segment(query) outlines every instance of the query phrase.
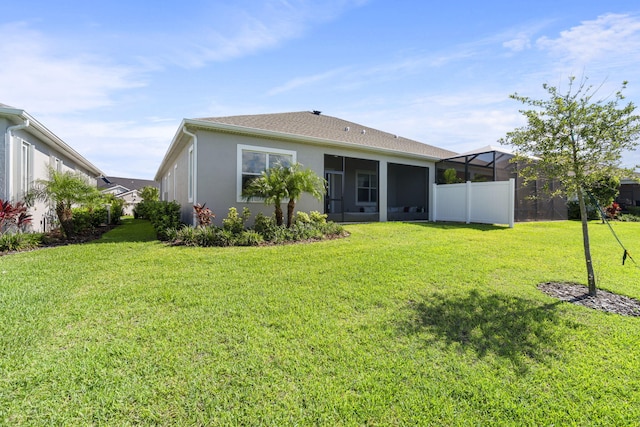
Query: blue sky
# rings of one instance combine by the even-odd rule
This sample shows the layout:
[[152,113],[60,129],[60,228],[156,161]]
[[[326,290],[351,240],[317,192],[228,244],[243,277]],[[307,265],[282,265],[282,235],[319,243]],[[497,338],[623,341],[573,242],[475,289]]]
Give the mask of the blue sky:
[[[536,98],[544,98],[543,82],[566,89],[569,76],[587,76],[603,96],[614,93],[626,79],[630,83],[624,93],[628,100],[640,106],[640,3],[614,0],[460,1],[375,0],[167,1],[26,1],[12,3],[0,17],[0,102],[24,109],[109,175],[152,179],[182,118],[190,118],[312,110],[459,152],[494,144],[510,130],[523,124],[519,103],[508,98],[513,92]],[[627,152],[623,162],[629,166],[640,164],[639,154]]]

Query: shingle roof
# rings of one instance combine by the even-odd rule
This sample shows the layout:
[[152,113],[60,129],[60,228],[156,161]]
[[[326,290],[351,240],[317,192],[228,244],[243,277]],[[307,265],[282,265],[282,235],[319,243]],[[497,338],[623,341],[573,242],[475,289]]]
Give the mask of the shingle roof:
[[98,180],[98,188],[101,189],[110,188],[119,185],[129,190],[138,190],[146,186],[158,187],[158,183],[152,180],[138,179],[134,178],[116,177],[107,176],[106,178],[110,181],[110,184],[101,179]]
[[368,147],[427,156],[440,159],[455,156],[457,153],[385,132],[376,129],[323,114],[308,111],[284,113],[202,118],[196,121],[224,124],[250,129],[258,129],[290,135],[315,138],[335,142],[360,145]]

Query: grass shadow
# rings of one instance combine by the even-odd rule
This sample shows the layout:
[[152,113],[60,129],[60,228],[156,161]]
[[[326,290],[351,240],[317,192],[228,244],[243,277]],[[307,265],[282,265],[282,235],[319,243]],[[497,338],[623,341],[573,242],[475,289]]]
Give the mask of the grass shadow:
[[468,224],[464,223],[452,222],[433,222],[420,221],[416,222],[406,222],[413,225],[418,225],[424,227],[438,229],[442,230],[451,229],[471,229],[481,231],[491,231],[510,230],[510,227],[507,225],[487,224],[473,223]]
[[466,295],[447,295],[436,293],[423,297],[418,301],[410,301],[408,307],[410,314],[405,324],[401,325],[401,330],[407,334],[420,334],[424,336],[427,344],[445,343],[446,346],[456,347],[461,351],[471,349],[479,359],[491,354],[510,361],[520,373],[525,373],[532,361],[543,363],[549,359],[557,356],[562,340],[562,335],[567,331],[566,327],[577,328],[578,324],[570,324],[558,315],[556,308],[561,302],[543,305],[537,302],[517,297],[498,294],[483,294],[475,289]]
[[98,239],[92,241],[86,244],[99,244],[110,243],[133,242],[150,242],[158,239],[153,227],[149,221],[130,218],[124,218],[121,224],[105,233]]

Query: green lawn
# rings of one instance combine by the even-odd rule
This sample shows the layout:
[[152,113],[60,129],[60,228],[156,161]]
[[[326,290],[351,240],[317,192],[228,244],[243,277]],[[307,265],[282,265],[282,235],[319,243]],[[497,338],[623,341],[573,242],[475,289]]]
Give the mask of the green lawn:
[[[586,281],[579,222],[519,223],[514,229],[486,226],[386,223],[347,226],[349,238],[316,243],[254,248],[204,248],[168,247],[154,240],[148,223],[130,220],[95,243],[46,249],[0,257],[0,425],[359,425],[638,425],[640,421],[640,319],[609,314],[554,300],[536,289],[540,281]],[[621,266],[622,252],[605,225],[590,224],[596,273],[601,288],[640,299],[640,269],[629,262]],[[631,252],[640,260],[640,223],[614,223],[614,227]]]

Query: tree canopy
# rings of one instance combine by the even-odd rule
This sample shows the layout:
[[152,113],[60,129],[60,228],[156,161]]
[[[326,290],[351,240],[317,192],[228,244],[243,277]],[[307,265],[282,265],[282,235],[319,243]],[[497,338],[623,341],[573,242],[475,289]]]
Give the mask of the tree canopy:
[[622,90],[626,88],[627,82],[623,82],[621,89],[606,98],[596,98],[599,89],[587,84],[586,78],[577,83],[575,77],[570,77],[568,90],[564,94],[554,86],[543,84],[549,98],[539,100],[515,94],[509,97],[531,108],[519,111],[526,117],[527,124],[508,133],[500,142],[514,147],[517,154],[514,160],[523,166],[518,172],[525,182],[538,179],[553,180],[560,182],[561,186],[554,189],[553,196],[562,193],[576,198],[579,203],[582,221],[583,242],[590,295],[596,295],[596,283],[591,260],[588,231],[585,192],[598,187],[602,182],[631,175],[632,171],[621,167],[622,154],[627,150],[632,150],[637,146],[640,133],[640,116],[634,114],[636,106],[630,102],[620,106],[624,99]]

